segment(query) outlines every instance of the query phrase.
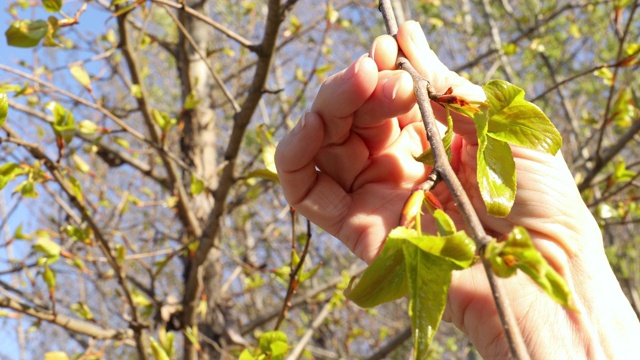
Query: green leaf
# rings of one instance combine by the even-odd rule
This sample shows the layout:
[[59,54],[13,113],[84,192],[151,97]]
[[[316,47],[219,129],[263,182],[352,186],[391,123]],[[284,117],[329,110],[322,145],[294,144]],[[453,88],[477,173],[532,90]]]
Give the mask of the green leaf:
[[133,97],[140,99],[142,96],[142,90],[140,85],[138,84],[132,84],[130,88],[130,92]]
[[46,352],[44,356],[44,360],[69,360],[69,356],[64,352],[60,351],[54,351],[50,352]]
[[119,244],[116,244],[116,260],[119,266],[123,265],[125,260],[126,260],[126,247],[121,244],[117,243]]
[[159,343],[152,337],[150,337],[150,346],[152,354],[156,360],[170,360],[169,356]]
[[288,341],[287,335],[281,331],[270,331],[262,334],[259,339],[259,347],[261,351],[267,353],[271,351],[271,344],[278,342],[282,342],[286,345]]
[[537,106],[524,99],[525,91],[503,80],[493,80],[483,86],[489,107],[489,115],[487,135],[495,139],[504,141],[519,146],[540,150],[554,155],[562,147],[562,137],[553,124]]
[[172,118],[165,112],[161,112],[155,109],[152,109],[152,116],[154,120],[162,130],[163,132],[167,132],[169,129],[177,124],[177,119],[173,118]]
[[30,21],[32,20],[20,20],[13,22],[5,33],[8,45],[10,46],[27,48],[34,47],[39,44],[42,39],[46,36],[49,29],[49,23],[43,20]]
[[287,353],[290,348],[290,347],[286,342],[280,341],[276,341],[270,344],[270,353],[272,357],[272,359],[275,357],[281,357]]
[[51,12],[58,12],[61,10],[62,6],[62,0],[42,0],[43,6],[46,11]]
[[70,308],[73,311],[81,317],[86,320],[93,320],[94,318],[93,314],[85,302],[78,302],[71,305]]
[[56,137],[63,139],[66,144],[70,143],[73,138],[75,134],[75,121],[72,113],[55,101],[51,101],[45,104],[45,108],[51,112],[53,116],[53,121],[51,124]]
[[[451,145],[453,137],[453,120],[450,114],[449,107],[450,106],[446,106],[448,124],[447,129],[442,139],[443,144],[447,153],[448,159],[450,162],[452,158]],[[426,165],[433,167],[435,164],[433,155],[431,147],[415,158],[414,156],[415,160],[423,163]]]
[[637,175],[637,173],[631,170],[627,169],[626,165],[623,159],[619,159],[614,165],[614,172],[612,176],[613,180],[617,183],[628,182],[634,179]]
[[250,172],[246,175],[246,179],[258,178],[266,180],[274,181],[275,183],[279,182],[279,178],[277,173],[272,171],[265,168],[266,169],[257,169]]
[[113,141],[118,145],[123,148],[125,149],[129,149],[130,147],[130,146],[129,142],[125,139],[121,137],[114,137]]
[[508,215],[515,200],[516,188],[516,180],[515,165],[509,145],[502,141],[487,137],[484,146],[479,145],[477,159],[477,178],[481,194],[487,208],[488,214],[499,217],[504,217]]
[[433,214],[434,220],[435,220],[438,233],[441,236],[445,236],[452,235],[456,233],[456,228],[454,223],[452,219],[443,211],[439,209],[436,209]]
[[407,294],[406,269],[404,262],[404,257],[402,246],[403,239],[412,236],[418,236],[415,230],[400,227],[391,231],[380,253],[365,271],[355,287],[345,290],[346,297],[361,307],[371,307],[403,297]]
[[183,105],[185,110],[191,110],[195,108],[200,102],[200,99],[198,99],[196,94],[193,90],[186,97]]
[[406,238],[406,240],[412,243],[423,251],[437,256],[447,260],[451,263],[452,270],[458,270],[467,268],[473,264],[475,257],[476,246],[472,239],[468,237],[464,231],[460,231],[448,236],[419,236]]
[[254,360],[257,358],[255,357],[254,357],[248,349],[244,349],[242,353],[240,355],[238,359],[239,360]]
[[410,242],[404,242],[403,249],[405,259],[409,297],[408,313],[411,318],[413,338],[414,359],[427,359],[427,351],[440,323],[447,301],[447,296],[453,269],[451,263],[445,259],[424,251]]
[[205,189],[205,182],[197,177],[192,173],[191,175],[191,179],[190,190],[192,195],[198,195],[202,193]]
[[0,166],[0,190],[2,189],[11,181],[16,177],[25,173],[25,171],[20,165],[13,163],[7,163]]
[[39,252],[43,254],[49,258],[58,258],[61,252],[61,248],[58,244],[51,240],[47,233],[39,232],[38,234],[36,243],[33,246],[33,250]]
[[43,274],[42,275],[43,279],[49,288],[50,289],[51,289],[55,288],[56,282],[56,273],[47,265],[45,265]]
[[[513,275],[516,268],[524,272],[546,292],[552,299],[568,309],[575,310],[572,294],[570,289],[564,278],[559,274],[554,269],[534,246],[532,241],[526,229],[517,225],[508,235],[506,241],[497,242],[494,238],[484,255],[488,256],[493,268],[494,263],[499,264],[502,268],[494,269],[497,276],[507,277]],[[507,268],[511,268],[515,270],[506,271]]]
[[74,177],[70,174],[68,176],[69,183],[71,187],[71,190],[74,195],[79,203],[83,205],[85,200],[83,192],[81,183]]
[[82,65],[78,64],[74,64],[69,67],[70,72],[75,79],[83,86],[88,89],[91,90],[91,80],[89,75]]
[[98,131],[98,126],[93,122],[89,120],[83,120],[79,122],[77,126],[77,130],[81,133],[88,136],[93,135]]
[[7,96],[4,92],[0,92],[0,128],[4,124],[8,115],[8,100]]
[[267,128],[264,124],[259,124],[256,130],[258,136],[258,140],[262,150],[262,159],[266,169],[274,173],[277,173],[274,157],[276,147],[272,137],[272,134]]
[[15,188],[13,193],[17,193],[19,192],[23,197],[28,198],[37,198],[39,195],[35,187],[33,180],[27,179],[22,182]]
[[621,91],[616,100],[613,106],[612,117],[613,121],[617,128],[624,129],[628,128],[634,121],[638,114],[638,111],[634,105],[634,100],[632,96],[632,92],[630,88],[626,88]]

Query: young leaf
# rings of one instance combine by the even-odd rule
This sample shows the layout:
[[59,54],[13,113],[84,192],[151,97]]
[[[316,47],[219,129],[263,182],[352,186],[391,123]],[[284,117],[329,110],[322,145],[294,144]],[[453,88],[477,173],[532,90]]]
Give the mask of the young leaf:
[[475,257],[476,246],[472,239],[468,237],[464,231],[459,231],[454,234],[447,236],[429,236],[407,237],[406,241],[410,242],[425,252],[432,254],[449,261],[453,270],[458,270],[467,268],[473,264]]
[[45,282],[50,290],[55,288],[56,282],[56,273],[47,265],[45,265],[44,271],[42,275]]
[[78,131],[83,134],[86,135],[93,135],[99,130],[98,125],[91,121],[86,119],[81,121],[80,121],[77,126]]
[[[420,224],[420,216],[422,212],[422,208],[425,197],[425,191],[419,189],[412,192],[408,199],[406,200],[401,212],[400,225],[410,229],[416,223]],[[418,231],[420,231],[420,227],[418,227]]]
[[453,268],[451,263],[443,258],[424,251],[410,242],[404,242],[402,247],[405,259],[409,297],[409,314],[411,318],[414,347],[414,359],[427,359],[427,351],[440,323],[447,301],[447,296]]
[[[449,107],[450,106],[446,106],[447,114],[447,120],[448,122],[447,129],[442,139],[443,144],[447,153],[447,155],[450,162],[452,158],[451,145],[453,137],[453,120],[450,114]],[[434,167],[435,163],[431,147],[416,157],[414,157],[416,161],[422,162],[426,165]]]
[[74,64],[69,67],[70,72],[75,79],[83,86],[91,92],[92,90],[91,84],[91,80],[89,75],[82,65],[78,64]]
[[192,172],[191,176],[191,180],[190,189],[192,195],[195,196],[200,194],[204,191],[206,187],[204,181],[200,179],[194,174]]
[[445,212],[440,209],[436,209],[433,213],[434,221],[435,219],[438,235],[443,236],[453,235],[456,231],[455,225],[452,220]]
[[[526,229],[517,225],[508,236],[506,241],[500,242],[493,240],[485,253],[489,258],[492,265],[499,264],[500,268],[494,269],[495,275],[506,277],[513,275],[515,272],[515,268],[519,269],[525,273],[545,291],[552,299],[568,309],[575,310],[571,291],[564,278],[551,267],[546,260],[534,246],[532,241]],[[514,270],[507,270],[512,267]]]
[[42,1],[44,9],[49,12],[58,12],[61,10],[62,6],[62,0],[44,0]]
[[478,149],[477,162],[477,178],[481,194],[487,208],[488,213],[494,216],[501,217],[508,215],[515,200],[516,188],[516,180],[515,165],[509,145],[505,142],[488,137],[486,137],[485,144],[480,144]]
[[12,180],[16,177],[25,173],[25,171],[19,164],[11,163],[6,163],[0,166],[0,190],[4,188],[8,183],[8,182]]
[[503,80],[493,80],[483,86],[489,107],[488,129],[487,135],[495,139],[504,141],[519,146],[535,149],[549,153],[554,154],[561,148],[562,142],[561,136],[553,124],[537,106],[524,99],[525,91]]
[[0,128],[5,123],[8,113],[8,99],[5,93],[4,92],[0,92]]
[[50,25],[45,20],[39,20],[33,21],[25,19],[26,20],[19,20],[12,23],[5,33],[6,39],[9,46],[21,47],[25,48],[34,47],[39,44],[42,39],[46,36]]
[[355,287],[345,290],[346,297],[361,307],[371,307],[403,297],[407,294],[407,287],[406,270],[402,245],[404,238],[418,236],[415,230],[399,227],[391,231],[380,253],[365,271]]
[[49,110],[52,113],[53,117],[52,127],[56,137],[63,139],[66,144],[70,143],[73,138],[75,134],[75,123],[73,115],[70,111],[62,106],[58,103],[54,101],[51,101],[45,104],[45,108]]
[[150,337],[150,346],[153,357],[154,356],[155,360],[170,360],[170,357],[157,341],[152,337]]

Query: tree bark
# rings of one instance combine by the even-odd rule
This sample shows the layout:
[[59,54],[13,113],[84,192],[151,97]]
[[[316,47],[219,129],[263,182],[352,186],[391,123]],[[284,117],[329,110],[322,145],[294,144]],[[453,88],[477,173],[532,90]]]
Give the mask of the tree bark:
[[[214,81],[205,61],[181,32],[180,35],[180,57],[178,66],[182,84],[182,95],[183,103],[190,97],[196,98],[197,103],[192,109],[184,109],[181,120],[182,134],[180,141],[183,160],[192,168],[198,178],[203,181],[208,189],[215,189],[217,185],[217,177],[216,118],[213,108],[215,100],[213,94]],[[202,265],[203,292],[207,305],[207,311],[203,319],[199,320],[199,333],[216,343],[220,343],[225,329],[224,317],[219,314],[218,307],[222,277],[222,269],[219,250],[214,248],[209,251],[206,262]],[[217,35],[209,25],[181,11],[180,19],[184,27],[202,53],[206,53],[211,44],[215,43],[214,39]],[[214,202],[213,195],[206,190],[198,195],[194,196],[192,205],[197,219],[203,228],[208,217],[213,208]],[[184,4],[209,18],[209,2],[205,0],[187,0]],[[211,359],[219,358],[220,354],[209,341],[201,341],[200,343],[206,356]],[[191,174],[184,173],[185,185],[191,182]],[[185,241],[194,241],[193,237],[189,235]],[[187,264],[185,272],[191,267]]]

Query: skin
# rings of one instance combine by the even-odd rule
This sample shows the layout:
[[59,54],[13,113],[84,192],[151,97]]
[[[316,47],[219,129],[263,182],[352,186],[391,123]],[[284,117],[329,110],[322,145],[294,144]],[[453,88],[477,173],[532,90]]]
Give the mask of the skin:
[[[275,160],[286,200],[300,213],[339,239],[364,261],[371,262],[378,253],[389,231],[397,226],[403,204],[414,187],[424,181],[430,170],[412,158],[428,146],[413,92],[413,84],[409,75],[394,68],[399,46],[418,71],[430,81],[439,94],[452,86],[453,94],[477,101],[485,100],[482,89],[447,69],[430,48],[419,24],[410,20],[400,26],[396,40],[386,34],[373,41],[370,53],[358,59],[348,68],[326,80],[320,89],[310,111],[303,116],[298,124],[278,145]],[[504,280],[510,303],[532,358],[621,359],[640,358],[640,324],[607,262],[598,225],[582,200],[569,170],[560,153],[554,156],[523,148],[512,147],[517,173],[517,195],[511,212],[505,219],[487,216],[476,182],[476,159],[477,143],[474,124],[467,117],[455,116],[452,165],[468,194],[487,232],[495,236],[508,233],[514,225],[524,226],[529,231],[536,246],[553,266],[566,278],[573,290],[579,313],[568,312],[555,303],[523,274]],[[444,319],[453,323],[468,336],[482,356],[487,359],[508,359],[509,351],[483,269],[479,264],[470,269],[454,272]],[[439,184],[433,191],[460,229],[464,225],[444,184]],[[441,106],[432,104],[439,120],[445,119]],[[433,229],[432,221],[425,219],[422,227],[428,232]]]

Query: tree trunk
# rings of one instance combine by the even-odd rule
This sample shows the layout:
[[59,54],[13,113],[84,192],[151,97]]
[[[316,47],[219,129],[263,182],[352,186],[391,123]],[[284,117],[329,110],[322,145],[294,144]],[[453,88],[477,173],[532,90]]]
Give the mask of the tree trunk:
[[[213,93],[214,81],[205,61],[187,38],[181,32],[180,45],[180,55],[178,67],[181,72],[183,102],[189,97],[194,97],[198,103],[190,110],[185,109],[181,120],[183,127],[181,141],[182,158],[195,172],[199,179],[203,181],[208,189],[215,189],[217,185],[216,118],[213,108],[214,102]],[[210,342],[222,344],[225,326],[225,320],[219,310],[220,293],[222,269],[219,250],[213,248],[208,255],[205,263],[202,268],[203,290],[203,298],[207,304],[207,312],[199,322],[199,334],[209,339],[200,342],[205,355],[211,359],[219,358],[220,354]],[[182,23],[201,53],[207,53],[217,34],[206,24],[182,12],[181,17]],[[213,195],[206,190],[193,198],[193,209],[203,229],[214,204]],[[185,5],[196,10],[209,17],[208,0],[186,0]],[[188,184],[191,180],[191,174],[185,174],[184,181]],[[190,268],[187,263],[186,272]],[[186,241],[193,241],[191,237]]]

